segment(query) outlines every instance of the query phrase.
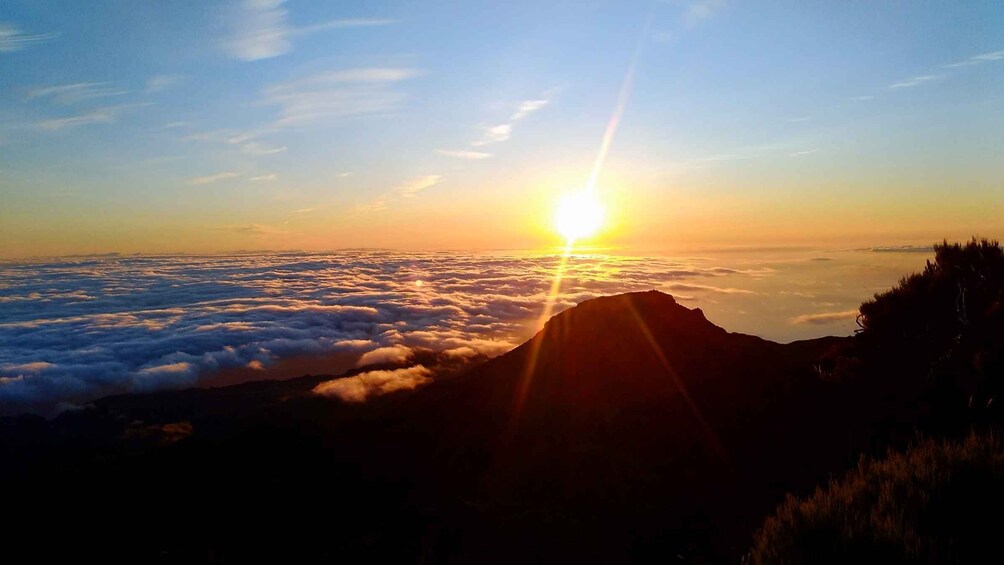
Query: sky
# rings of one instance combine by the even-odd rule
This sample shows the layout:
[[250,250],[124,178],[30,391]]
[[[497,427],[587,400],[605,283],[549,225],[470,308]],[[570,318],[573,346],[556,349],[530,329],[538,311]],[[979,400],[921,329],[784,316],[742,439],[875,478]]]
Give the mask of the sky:
[[538,249],[562,244],[550,220],[558,198],[587,184],[606,132],[611,142],[595,187],[606,208],[606,225],[588,244],[628,253],[656,253],[682,248],[795,245],[891,245],[1004,234],[1004,6],[999,2],[885,1],[881,2],[689,1],[331,2],[256,0],[202,2],[96,1],[78,6],[47,0],[5,0],[0,6],[0,258],[99,253],[208,253],[238,250],[425,249]]

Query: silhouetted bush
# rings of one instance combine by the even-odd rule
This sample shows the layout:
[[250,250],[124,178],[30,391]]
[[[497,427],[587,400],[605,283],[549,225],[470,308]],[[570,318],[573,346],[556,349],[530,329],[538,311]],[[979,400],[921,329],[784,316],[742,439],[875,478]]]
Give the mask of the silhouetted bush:
[[943,242],[934,246],[935,258],[927,263],[923,272],[904,277],[897,286],[861,305],[858,321],[861,329],[852,343],[820,365],[820,376],[834,380],[863,379],[862,387],[882,387],[882,396],[900,403],[895,407],[889,405],[873,407],[887,413],[889,421],[902,423],[906,427],[916,425],[928,433],[962,433],[974,424],[1004,423],[1004,413],[995,401],[1004,391],[1004,254],[997,241],[974,238],[965,244]]
[[790,496],[766,522],[757,535],[747,561],[754,564],[937,563],[1004,563],[1004,547],[998,538],[1004,522],[1001,511],[1004,500],[1004,452],[997,437],[971,435],[962,442],[927,441],[903,453],[893,454],[882,460],[861,459],[858,468],[802,500]]
[[968,334],[985,331],[990,321],[998,321],[1004,290],[1004,253],[997,241],[974,238],[965,245],[945,242],[934,246],[935,260],[928,262],[923,272],[903,278],[896,287],[861,305],[859,321],[865,341],[887,348],[909,347],[915,357],[939,358],[950,352],[964,341]]

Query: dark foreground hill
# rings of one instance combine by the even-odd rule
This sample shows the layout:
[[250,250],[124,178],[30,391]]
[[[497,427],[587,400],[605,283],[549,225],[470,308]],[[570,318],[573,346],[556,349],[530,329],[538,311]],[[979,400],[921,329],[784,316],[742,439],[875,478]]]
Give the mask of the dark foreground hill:
[[554,317],[531,341],[456,378],[442,379],[418,391],[382,397],[360,407],[308,393],[322,378],[105,399],[92,408],[47,422],[29,418],[5,420],[5,486],[13,494],[6,509],[24,535],[56,531],[68,543],[19,547],[40,557],[65,553],[134,559],[239,561],[265,557],[299,560],[369,560],[381,558],[410,562],[623,561],[652,559],[685,562],[734,561],[748,546],[753,530],[788,490],[805,490],[852,460],[861,438],[839,423],[847,417],[834,384],[820,381],[814,362],[844,340],[829,338],[785,345],[726,331],[664,294],[655,291],[593,299]]

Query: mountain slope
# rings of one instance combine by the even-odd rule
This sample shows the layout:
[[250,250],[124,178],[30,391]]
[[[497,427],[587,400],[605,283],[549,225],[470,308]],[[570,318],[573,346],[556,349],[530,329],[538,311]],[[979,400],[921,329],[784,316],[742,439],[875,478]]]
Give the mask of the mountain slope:
[[[185,562],[211,555],[236,560],[253,557],[371,559],[446,562],[568,561],[572,558],[622,562],[648,555],[693,562],[733,560],[747,545],[754,526],[791,488],[809,487],[846,456],[832,403],[825,402],[829,389],[811,369],[814,360],[841,340],[833,338],[783,345],[723,330],[663,293],[646,292],[593,299],[555,316],[531,341],[460,376],[438,381],[414,393],[391,395],[361,407],[303,393],[317,378],[228,389],[109,399],[92,414],[73,415],[51,424],[48,439],[90,426],[122,444],[62,454],[21,482],[30,496],[11,507],[33,517],[53,503],[65,509],[54,521],[84,538],[113,526],[125,536],[117,555],[133,558],[157,554]],[[130,430],[152,428],[173,441],[130,443]],[[87,510],[97,505],[115,517],[109,525],[87,520]],[[176,515],[186,516],[189,535],[169,536]],[[238,400],[252,392],[253,404]]]
[[[510,540],[526,539],[526,548],[547,548],[551,539],[571,531],[590,530],[593,543],[575,542],[594,556],[599,544],[620,548],[606,557],[623,557],[625,546],[685,553],[681,546],[714,531],[706,546],[692,551],[705,555],[735,556],[749,530],[795,483],[814,482],[844,453],[833,450],[822,429],[827,410],[820,410],[827,390],[811,369],[813,361],[841,340],[831,338],[783,345],[743,334],[732,334],[708,321],[700,310],[689,310],[661,292],[646,292],[594,299],[556,316],[533,339],[513,351],[476,368],[457,381],[437,383],[419,394],[405,426],[419,437],[409,443],[422,446],[422,438],[435,438],[433,456],[428,458],[430,476],[450,475],[448,492],[464,484],[466,494],[506,524],[493,524],[489,531],[511,525]],[[475,555],[491,539],[474,541],[466,550]],[[553,559],[576,545],[557,544]],[[533,515],[553,528],[525,518]]]

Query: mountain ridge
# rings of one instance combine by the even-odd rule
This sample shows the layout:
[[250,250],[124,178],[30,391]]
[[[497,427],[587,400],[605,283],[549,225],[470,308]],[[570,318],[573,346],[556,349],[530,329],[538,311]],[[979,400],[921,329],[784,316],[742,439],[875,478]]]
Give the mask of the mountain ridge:
[[[230,537],[176,540],[159,549],[184,557],[205,549],[235,557],[282,551],[268,539],[301,539],[304,533],[331,537],[330,530],[299,516],[307,502],[346,509],[346,516],[332,519],[345,530],[336,536],[338,554],[363,556],[373,549],[367,538],[401,545],[384,556],[400,560],[507,562],[529,556],[546,561],[578,557],[620,562],[649,551],[696,560],[728,560],[744,548],[755,525],[790,489],[815,484],[845,453],[824,456],[819,449],[792,449],[802,441],[828,437],[818,425],[829,411],[814,409],[828,388],[811,369],[812,362],[843,339],[833,338],[784,344],[726,331],[664,293],[652,291],[595,298],[553,316],[534,337],[508,353],[414,391],[396,392],[357,405],[309,393],[325,377],[309,376],[289,380],[99,400],[95,409],[57,418],[39,440],[56,437],[68,445],[55,459],[41,456],[42,473],[29,481],[55,480],[52,468],[78,468],[79,479],[60,483],[47,496],[75,500],[83,509],[98,503],[161,524],[163,508],[197,507],[203,499],[219,500]],[[100,498],[74,489],[85,484],[91,493],[140,489],[147,481],[170,486],[142,506],[120,494]],[[165,541],[146,534],[124,550],[136,556]],[[317,484],[358,484],[358,492],[318,493]],[[191,465],[208,468],[225,481],[188,475],[184,470]],[[257,532],[258,546],[245,548],[236,541],[239,532]],[[326,554],[319,537],[302,549],[311,555]],[[368,524],[390,515],[398,516],[382,531]],[[433,353],[424,353],[411,362],[434,362]],[[264,503],[248,507],[248,492]],[[203,528],[217,527],[198,517]]]

